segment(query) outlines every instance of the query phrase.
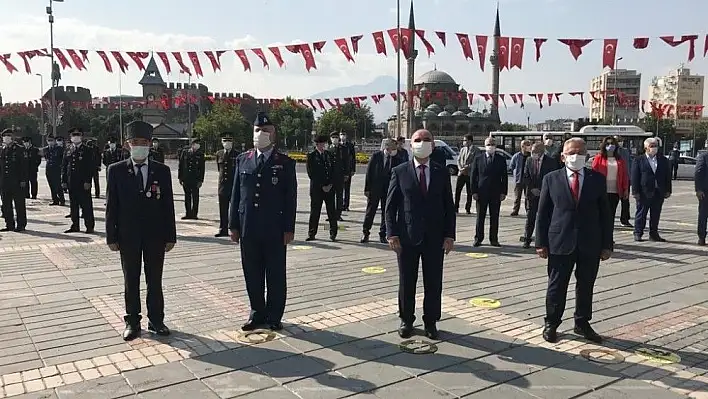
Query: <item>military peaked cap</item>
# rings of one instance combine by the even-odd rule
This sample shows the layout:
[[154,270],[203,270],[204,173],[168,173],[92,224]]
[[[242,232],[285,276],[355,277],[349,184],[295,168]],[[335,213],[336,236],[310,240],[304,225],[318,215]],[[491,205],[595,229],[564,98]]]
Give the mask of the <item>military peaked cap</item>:
[[258,113],[254,122],[254,126],[260,127],[265,126],[272,126],[273,124],[270,119],[266,114],[265,112],[258,112]]
[[69,128],[69,133],[71,136],[76,135],[83,135],[83,132],[81,128],[75,127],[70,129]]
[[4,136],[11,136],[13,135],[13,131],[10,129],[6,129],[2,131],[1,135]]
[[314,142],[317,143],[326,143],[330,140],[329,139],[326,135],[319,135],[315,137]]
[[126,140],[135,139],[142,139],[151,140],[154,129],[152,125],[146,122],[142,121],[134,121],[126,125]]
[[111,143],[115,143],[117,140],[118,139],[114,136],[111,136],[107,137],[107,142]]

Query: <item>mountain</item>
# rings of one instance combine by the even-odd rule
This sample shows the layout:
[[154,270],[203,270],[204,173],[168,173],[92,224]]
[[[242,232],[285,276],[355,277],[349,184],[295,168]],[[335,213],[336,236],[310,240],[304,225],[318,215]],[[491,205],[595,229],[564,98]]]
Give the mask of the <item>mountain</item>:
[[[383,122],[396,113],[396,103],[392,99],[389,94],[396,91],[396,78],[392,76],[379,76],[368,84],[340,87],[311,95],[310,98],[341,98],[362,95],[384,94],[388,95],[378,104],[374,104],[372,100],[368,101],[377,123]],[[500,116],[503,122],[526,124],[528,116],[532,124],[551,119],[573,119],[589,117],[589,109],[577,104],[571,104],[555,103],[550,106],[544,105],[542,109],[530,98],[525,98],[525,107],[521,108],[511,104],[507,109],[503,105],[500,109]],[[474,110],[484,108],[488,105],[483,101],[475,99],[470,108]]]

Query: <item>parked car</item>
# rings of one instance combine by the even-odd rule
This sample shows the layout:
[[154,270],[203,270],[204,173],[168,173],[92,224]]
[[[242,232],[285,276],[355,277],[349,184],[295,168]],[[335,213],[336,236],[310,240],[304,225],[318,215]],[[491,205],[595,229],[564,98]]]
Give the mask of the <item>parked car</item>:
[[696,162],[696,158],[690,156],[682,155],[679,158],[678,171],[678,175],[677,173],[678,178],[682,179],[686,179],[693,180],[695,175]]

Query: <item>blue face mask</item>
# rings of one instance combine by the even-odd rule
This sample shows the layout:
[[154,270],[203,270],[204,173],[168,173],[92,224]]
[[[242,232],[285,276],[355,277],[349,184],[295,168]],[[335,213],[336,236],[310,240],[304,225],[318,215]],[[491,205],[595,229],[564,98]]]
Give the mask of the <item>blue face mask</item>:
[[615,151],[616,147],[615,145],[609,144],[610,145],[606,145],[606,149],[608,152],[612,152]]

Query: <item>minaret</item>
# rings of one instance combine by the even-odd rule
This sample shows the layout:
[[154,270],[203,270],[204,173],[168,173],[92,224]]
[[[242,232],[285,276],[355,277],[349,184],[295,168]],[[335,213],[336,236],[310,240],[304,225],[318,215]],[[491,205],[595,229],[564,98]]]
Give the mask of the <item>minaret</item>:
[[409,21],[408,28],[411,32],[411,38],[408,51],[409,57],[407,60],[407,73],[406,96],[406,121],[407,125],[406,132],[407,132],[406,136],[410,138],[416,129],[414,99],[415,97],[413,93],[414,88],[415,70],[415,62],[418,53],[415,47],[415,39],[416,35],[415,30],[415,24],[414,15],[413,0],[411,0],[410,6]]
[[492,84],[492,98],[497,100],[492,102],[490,117],[492,120],[500,121],[498,109],[500,85],[499,79],[500,75],[500,68],[498,64],[499,44],[499,39],[501,36],[500,30],[499,11],[498,5],[497,3],[496,17],[494,29],[493,46],[493,52],[490,59],[492,66],[493,79]]

